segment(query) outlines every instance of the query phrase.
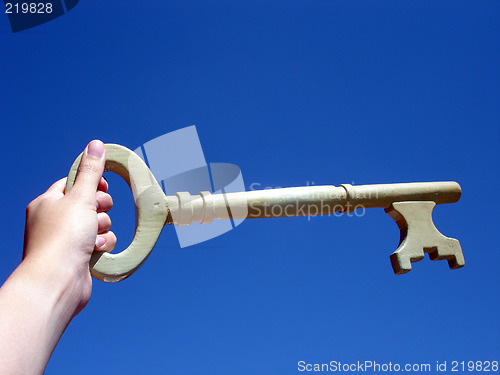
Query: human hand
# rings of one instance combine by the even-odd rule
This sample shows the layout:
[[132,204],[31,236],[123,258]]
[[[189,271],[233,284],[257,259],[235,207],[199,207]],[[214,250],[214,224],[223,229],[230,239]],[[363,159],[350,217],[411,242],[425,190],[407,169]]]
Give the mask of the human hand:
[[84,151],[74,186],[69,192],[65,194],[65,179],[59,180],[44,193],[28,205],[27,211],[23,259],[21,263],[0,288],[0,374],[38,374],[43,373],[50,356],[63,332],[73,317],[81,311],[90,298],[92,283],[89,268],[89,261],[93,250],[112,251],[116,242],[116,236],[110,231],[111,221],[106,212],[112,207],[112,200],[110,195],[106,193],[108,185],[102,177],[105,161],[105,150],[102,141],[91,141]]
[[44,272],[45,276],[54,275],[54,282],[65,290],[75,308],[74,315],[83,309],[90,297],[92,286],[92,281],[89,270],[89,261],[93,250],[111,251],[116,243],[116,236],[110,231],[111,221],[106,212],[111,208],[113,203],[110,195],[106,193],[108,186],[102,175],[105,162],[105,151],[103,143],[95,140],[88,144],[83,154],[74,186],[66,195],[64,192],[66,179],[62,179],[53,184],[47,191],[29,204],[27,208],[23,262]]

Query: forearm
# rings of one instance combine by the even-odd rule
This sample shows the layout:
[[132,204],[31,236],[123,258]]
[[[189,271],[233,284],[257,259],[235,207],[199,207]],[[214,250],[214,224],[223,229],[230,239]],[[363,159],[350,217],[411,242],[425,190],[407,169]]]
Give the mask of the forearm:
[[65,329],[80,307],[79,302],[78,290],[75,286],[79,278],[86,277],[75,270],[68,270],[61,275],[61,269],[57,272],[49,266],[38,264],[34,261],[26,259],[19,266],[0,289],[0,354],[0,374],[42,374],[51,355]]

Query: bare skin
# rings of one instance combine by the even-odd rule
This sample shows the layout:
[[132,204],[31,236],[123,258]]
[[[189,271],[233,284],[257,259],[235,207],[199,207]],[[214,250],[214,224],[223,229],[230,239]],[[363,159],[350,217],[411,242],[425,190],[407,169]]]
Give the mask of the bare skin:
[[85,149],[74,186],[68,194],[64,193],[65,179],[58,180],[43,194],[30,203],[27,208],[23,260],[0,289],[0,374],[42,374],[54,349],[68,324],[85,306],[89,300],[92,288],[92,280],[89,270],[89,259],[94,250],[111,251],[116,243],[116,236],[110,231],[111,221],[107,213],[113,204],[111,196],[106,193],[108,186],[102,176],[105,160],[105,150],[101,141],[92,141]]

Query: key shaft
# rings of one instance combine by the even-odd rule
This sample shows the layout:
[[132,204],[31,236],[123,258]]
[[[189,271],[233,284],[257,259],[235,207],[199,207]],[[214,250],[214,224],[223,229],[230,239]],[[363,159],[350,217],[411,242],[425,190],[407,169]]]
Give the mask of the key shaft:
[[170,213],[165,224],[187,225],[197,222],[204,224],[209,224],[214,220],[225,219],[270,218],[302,216],[312,216],[330,214],[337,212],[351,212],[358,208],[371,208],[375,207],[386,208],[395,202],[412,201],[432,201],[438,204],[458,202],[461,194],[460,184],[454,182],[425,182],[417,183],[386,184],[353,186],[348,184],[344,184],[337,187],[331,185],[281,188],[231,193],[213,194],[209,192],[202,192],[196,195],[191,195],[185,191],[172,196],[165,196]]

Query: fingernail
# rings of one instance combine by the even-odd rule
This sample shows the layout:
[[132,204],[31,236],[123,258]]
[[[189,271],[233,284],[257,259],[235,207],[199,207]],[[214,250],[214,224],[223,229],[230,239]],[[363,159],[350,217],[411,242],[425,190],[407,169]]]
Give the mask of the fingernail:
[[100,159],[103,155],[104,151],[104,145],[101,141],[97,140],[93,140],[88,146],[87,150],[87,154],[89,155]]
[[106,239],[103,237],[97,237],[95,242],[95,246],[98,248],[102,247],[106,242]]

